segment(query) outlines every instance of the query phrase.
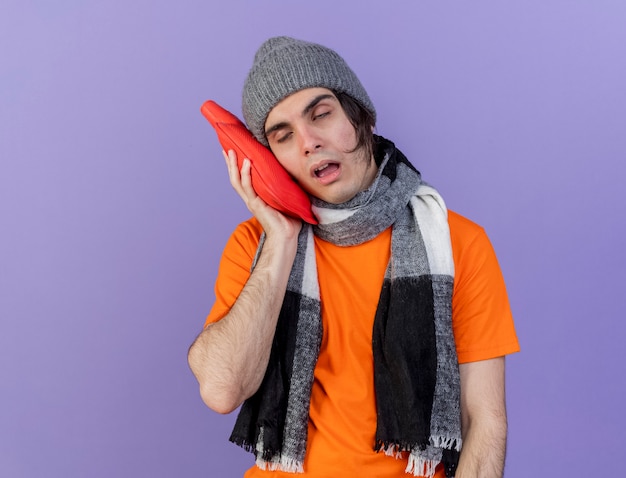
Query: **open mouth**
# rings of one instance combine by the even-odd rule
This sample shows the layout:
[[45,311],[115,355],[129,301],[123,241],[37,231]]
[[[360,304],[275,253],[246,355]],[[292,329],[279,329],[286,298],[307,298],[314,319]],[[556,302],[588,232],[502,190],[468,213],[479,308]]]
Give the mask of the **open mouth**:
[[338,163],[334,163],[330,162],[332,163],[327,163],[314,170],[314,173],[317,178],[323,178],[327,176],[336,172],[339,168],[339,167]]

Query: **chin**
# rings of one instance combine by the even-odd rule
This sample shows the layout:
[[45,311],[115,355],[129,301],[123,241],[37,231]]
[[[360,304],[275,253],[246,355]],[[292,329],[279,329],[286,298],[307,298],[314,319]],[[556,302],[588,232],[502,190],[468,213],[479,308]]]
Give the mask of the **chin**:
[[350,200],[355,196],[353,195],[347,196],[327,195],[326,197],[322,197],[318,196],[318,198],[328,203],[338,205],[346,202]]
[[354,190],[346,189],[345,184],[342,188],[340,184],[332,184],[325,187],[320,190],[310,191],[307,193],[325,202],[336,205],[344,203],[352,199],[359,191],[358,189]]

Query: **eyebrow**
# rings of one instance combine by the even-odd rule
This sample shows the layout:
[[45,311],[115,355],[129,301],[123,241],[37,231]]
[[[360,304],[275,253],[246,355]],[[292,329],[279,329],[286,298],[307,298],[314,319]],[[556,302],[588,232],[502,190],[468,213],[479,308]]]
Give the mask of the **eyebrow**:
[[[301,116],[306,116],[317,104],[326,99],[331,99],[336,98],[334,95],[325,93],[317,96],[311,100],[308,104],[303,110]],[[281,122],[272,126],[265,131],[265,136],[267,137],[276,131],[285,128],[290,124],[287,122]]]

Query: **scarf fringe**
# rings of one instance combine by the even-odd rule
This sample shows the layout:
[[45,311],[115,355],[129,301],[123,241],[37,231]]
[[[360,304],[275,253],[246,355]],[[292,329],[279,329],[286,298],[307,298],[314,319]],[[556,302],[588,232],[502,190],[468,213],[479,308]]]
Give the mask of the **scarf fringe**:
[[443,449],[454,450],[460,452],[462,445],[462,439],[458,438],[439,436],[431,436],[430,439],[432,446]]
[[247,452],[254,453],[256,448],[255,446],[246,440],[239,437],[231,436],[230,439],[231,442],[245,450]]
[[[428,458],[422,455],[421,446],[414,444],[385,442],[377,439],[375,451],[382,452],[387,456],[393,457],[399,459],[403,457],[402,452],[410,452],[408,458],[407,466],[405,472],[414,476],[432,478],[434,475],[437,467],[441,462],[440,453],[438,458]],[[460,452],[462,445],[462,440],[458,438],[442,436],[431,436],[429,439],[429,447],[441,450],[444,449]]]
[[376,440],[375,451],[379,452],[383,452],[386,456],[397,456],[403,452],[409,452],[414,449],[419,447],[419,445],[412,443],[405,443],[384,441],[379,439],[380,440]]
[[380,452],[382,451],[386,456],[394,457],[394,458],[398,459],[402,458],[402,448],[394,444],[381,444],[377,446],[377,451]]
[[303,463],[294,458],[281,457],[279,450],[264,450],[260,443],[255,446],[247,441],[239,438],[231,438],[232,442],[243,449],[247,452],[254,453],[256,457],[255,463],[261,470],[277,471],[275,470],[293,473],[304,473]]
[[[376,440],[375,449],[378,452],[383,452],[388,456],[395,456],[404,451],[412,451],[420,448],[420,445],[416,443],[409,443],[391,442],[380,440]],[[453,437],[437,435],[439,436],[429,436],[429,445],[436,448],[460,451],[462,447],[462,439]]]
[[415,476],[432,478],[434,476],[436,468],[439,463],[439,460],[425,459],[412,453],[408,456],[408,463],[405,472],[411,474]]
[[264,460],[260,457],[257,457],[255,464],[259,469],[266,471],[280,471],[290,473],[304,473],[303,463],[296,459],[284,457],[278,457],[268,461]]

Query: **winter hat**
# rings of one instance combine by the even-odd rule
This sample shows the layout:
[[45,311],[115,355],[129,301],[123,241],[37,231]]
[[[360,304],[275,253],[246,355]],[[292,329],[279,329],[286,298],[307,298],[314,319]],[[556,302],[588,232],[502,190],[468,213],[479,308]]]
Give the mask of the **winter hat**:
[[264,127],[268,114],[274,106],[289,95],[305,88],[320,87],[347,94],[356,100],[376,118],[376,111],[367,93],[357,77],[344,60],[334,51],[321,45],[284,36],[269,38],[258,49],[244,85],[242,103],[243,115],[248,127],[259,141],[267,146],[268,143],[264,133]]

